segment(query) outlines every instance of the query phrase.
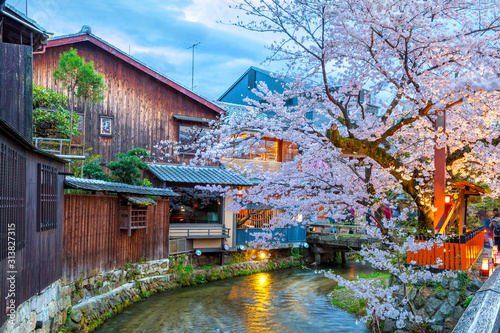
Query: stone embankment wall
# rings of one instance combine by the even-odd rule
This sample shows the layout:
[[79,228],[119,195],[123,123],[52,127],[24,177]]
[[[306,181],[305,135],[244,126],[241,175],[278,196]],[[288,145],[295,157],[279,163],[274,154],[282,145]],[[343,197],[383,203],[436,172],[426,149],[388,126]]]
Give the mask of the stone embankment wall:
[[195,269],[189,264],[189,259],[185,256],[179,256],[170,261],[167,259],[135,264],[127,264],[121,269],[103,273],[94,272],[88,280],[81,278],[74,283],[64,286],[61,281],[57,281],[39,294],[22,303],[17,310],[15,318],[11,321],[7,321],[0,329],[0,333],[49,332],[90,332],[107,319],[118,313],[131,304],[155,293],[173,289],[227,278],[300,265],[299,260],[294,257],[279,258],[270,260],[238,263],[222,266],[211,266]]
[[476,293],[472,301],[461,318],[454,330],[453,333],[474,333],[478,332],[489,333],[496,333],[500,331],[500,269],[497,268],[480,289]]
[[[409,293],[409,298],[416,309],[416,313],[426,318],[429,318],[434,321],[429,326],[435,332],[452,332],[465,310],[465,309],[472,299],[473,295],[482,287],[482,283],[479,279],[466,277],[468,275],[462,274],[456,279],[443,281],[439,284],[432,286],[421,286],[412,288]],[[399,333],[408,332],[408,329],[397,330],[395,320],[387,319],[384,323],[384,332],[394,332]]]

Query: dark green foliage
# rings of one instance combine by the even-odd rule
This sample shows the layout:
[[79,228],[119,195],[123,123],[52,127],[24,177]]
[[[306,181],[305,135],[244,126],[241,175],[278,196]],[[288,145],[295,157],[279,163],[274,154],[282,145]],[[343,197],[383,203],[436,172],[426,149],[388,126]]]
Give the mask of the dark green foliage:
[[104,82],[104,76],[95,72],[93,61],[84,64],[80,69],[79,78],[79,83],[77,89],[76,96],[83,98],[87,102],[95,103],[103,100],[104,98],[105,87]]
[[101,163],[100,155],[96,155],[98,156],[91,156],[89,160],[85,162],[83,170],[84,178],[95,179],[99,180],[110,181],[110,176],[104,172],[102,167],[100,163]]
[[147,164],[142,161],[142,157],[149,155],[146,150],[141,148],[135,148],[130,150],[126,153],[121,153],[117,154],[119,160],[108,163],[107,166],[110,170],[115,179],[115,181],[133,185],[142,185],[143,183],[140,178],[142,173],[141,171],[148,168]]
[[[62,93],[58,93],[51,89],[36,85],[33,85],[33,137],[52,138],[60,138],[65,139],[70,137],[70,121],[71,115],[67,108],[67,96]],[[78,124],[80,117],[74,113],[73,116],[73,135],[79,135]]]

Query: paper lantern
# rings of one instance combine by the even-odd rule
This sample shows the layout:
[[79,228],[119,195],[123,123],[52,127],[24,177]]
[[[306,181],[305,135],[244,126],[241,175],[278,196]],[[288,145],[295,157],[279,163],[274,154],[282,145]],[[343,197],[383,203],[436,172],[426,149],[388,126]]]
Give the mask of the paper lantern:
[[489,276],[490,273],[489,260],[488,258],[484,258],[482,259],[481,272],[483,276]]

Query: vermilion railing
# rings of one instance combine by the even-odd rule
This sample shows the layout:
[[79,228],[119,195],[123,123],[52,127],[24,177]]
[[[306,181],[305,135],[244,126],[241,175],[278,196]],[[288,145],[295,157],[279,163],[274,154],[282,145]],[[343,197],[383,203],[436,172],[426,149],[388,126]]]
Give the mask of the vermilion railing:
[[[440,247],[436,245],[430,250],[424,249],[417,252],[407,252],[407,264],[426,265],[434,265],[437,259],[441,257],[442,263],[438,268],[440,269],[457,270],[465,271],[471,266],[482,252],[484,244],[484,227],[480,226],[458,237],[449,240]],[[416,236],[416,242],[422,242],[431,239],[431,237],[421,236]]]

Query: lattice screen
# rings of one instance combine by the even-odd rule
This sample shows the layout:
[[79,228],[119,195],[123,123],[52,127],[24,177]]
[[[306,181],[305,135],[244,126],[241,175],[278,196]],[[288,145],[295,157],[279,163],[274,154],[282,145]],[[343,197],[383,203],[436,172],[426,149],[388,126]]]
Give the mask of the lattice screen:
[[25,217],[26,205],[26,158],[22,154],[2,143],[0,146],[0,261],[9,255],[9,248],[14,240],[16,252],[25,246],[26,221]]

